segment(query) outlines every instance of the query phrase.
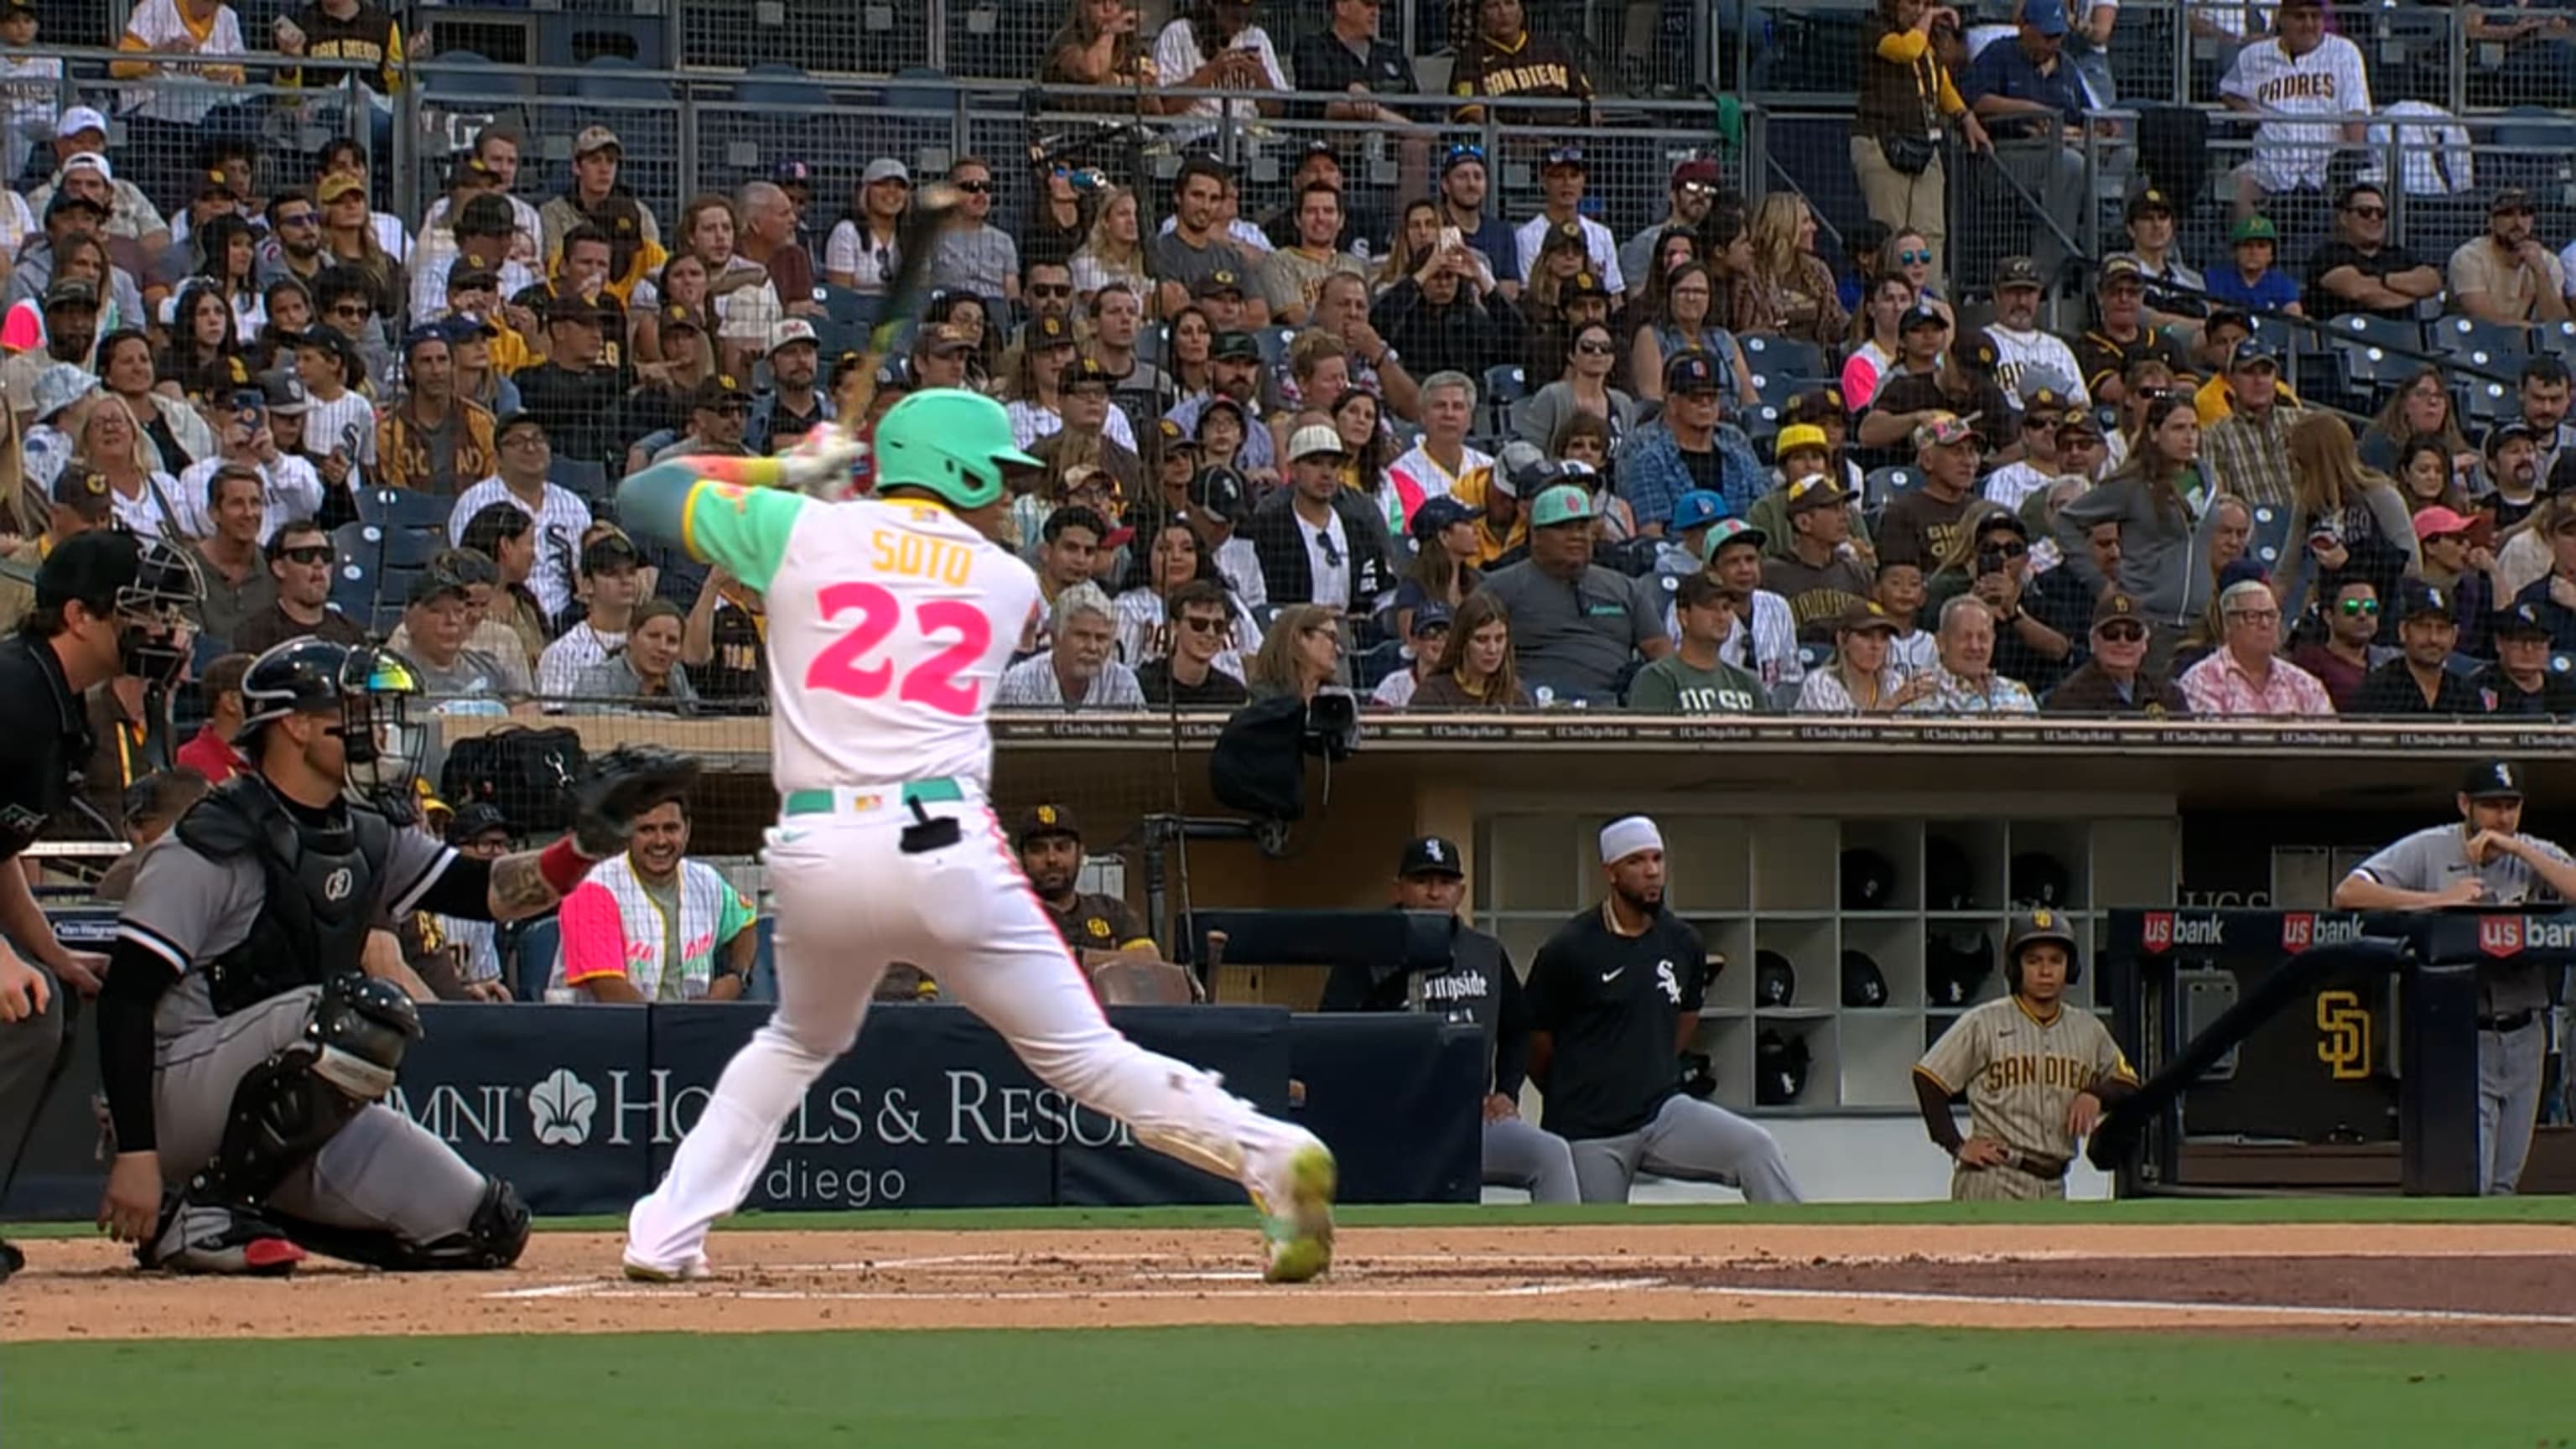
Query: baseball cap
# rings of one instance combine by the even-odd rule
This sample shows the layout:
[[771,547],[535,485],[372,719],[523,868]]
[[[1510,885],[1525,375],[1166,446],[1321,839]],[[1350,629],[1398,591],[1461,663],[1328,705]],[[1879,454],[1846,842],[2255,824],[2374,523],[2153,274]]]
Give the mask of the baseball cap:
[[1156,429],[1165,450],[1184,449],[1196,450],[1199,446],[1195,438],[1174,419],[1167,417],[1157,420]]
[[1486,161],[1485,151],[1479,146],[1470,144],[1456,144],[1449,147],[1442,157],[1440,173],[1443,178],[1452,170],[1461,165],[1468,164],[1484,165]]
[[1052,803],[1037,805],[1023,814],[1015,824],[1012,840],[1015,849],[1024,849],[1033,840],[1058,836],[1070,837],[1079,843],[1082,837],[1082,830],[1076,817],[1068,807]]
[[2423,509],[2415,514],[2412,521],[2415,534],[2420,542],[2436,537],[2467,533],[2473,525],[2472,521],[2451,509],[2437,505]]
[[916,351],[923,355],[937,355],[944,352],[972,350],[976,344],[961,327],[951,323],[940,323],[921,328],[916,340]]
[[89,281],[73,278],[54,280],[44,293],[44,306],[48,309],[64,306],[87,306],[95,308],[99,302],[97,289]]
[[2547,639],[2553,636],[2553,630],[2540,616],[2537,606],[2528,602],[2514,604],[2496,613],[2492,618],[2491,631],[2498,638],[2514,637]]
[[1407,877],[1427,874],[1464,875],[1458,848],[1454,842],[1439,836],[1424,836],[1408,842],[1400,855],[1398,875]]
[[2071,409],[2073,405],[2071,397],[2056,388],[2044,383],[2024,389],[2021,400],[2026,421],[2042,418],[2053,418]]
[[2512,212],[2529,212],[2534,209],[2529,193],[2521,187],[2507,187],[2497,191],[2491,199],[2488,209],[2490,215]]
[[[2031,258],[2023,255],[2004,258],[1998,265],[1994,285],[1998,291],[2019,288],[2040,288],[2044,283],[2039,269]],[[2054,8],[2055,0],[2031,0],[2025,11],[2026,22],[2039,12],[2042,6]],[[2057,13],[2059,33],[2063,32],[2064,20],[2062,11]]]
[[543,310],[543,319],[549,325],[560,322],[574,322],[598,328],[603,326],[599,309],[596,305],[577,296],[558,296],[549,300]]
[[1972,426],[1951,412],[1935,411],[1929,418],[1914,429],[1913,440],[1916,449],[1953,446],[1973,441],[1976,435]]
[[1230,292],[1240,296],[1244,294],[1243,282],[1239,275],[1229,268],[1220,267],[1212,271],[1197,284],[1193,291],[1195,297],[1206,298]]
[[1720,168],[1715,160],[1707,157],[1696,157],[1682,162],[1673,170],[1670,183],[1676,187],[1688,184],[1714,187],[1722,182]]
[[1065,365],[1060,371],[1059,386],[1068,392],[1079,386],[1096,385],[1105,389],[1112,385],[1113,378],[1104,365],[1095,358],[1081,355]]
[[616,133],[608,126],[595,124],[586,127],[577,134],[574,142],[573,153],[576,158],[586,156],[602,150],[616,150],[622,154],[622,143]]
[[1337,430],[1328,424],[1310,424],[1297,430],[1289,440],[1288,455],[1291,462],[1322,455],[1339,458],[1345,455],[1347,448]]
[[456,159],[449,168],[447,184],[450,189],[471,185],[480,186],[497,180],[497,176],[479,155],[469,153]]
[[2454,613],[2453,597],[2435,584],[2421,579],[2409,578],[2400,580],[2396,590],[2395,615],[2401,622],[2427,614],[2450,618]]
[[1664,384],[1667,395],[1719,391],[1719,383],[1713,360],[1703,351],[1692,349],[1678,353],[1665,364]]
[[2518,768],[2501,759],[2476,762],[2465,771],[2460,792],[2472,799],[2522,798],[2524,790]]
[[1676,497],[1668,526],[1669,531],[1676,535],[1694,528],[1706,527],[1731,515],[1731,509],[1722,495],[1710,490],[1691,488]]
[[1713,561],[1722,549],[1730,544],[1741,543],[1758,548],[1767,541],[1767,534],[1744,519],[1731,517],[1714,524],[1703,538],[1702,549],[1703,562]]
[[61,542],[48,553],[37,571],[34,586],[37,607],[58,606],[67,602],[79,602],[102,614],[112,607],[119,592],[135,585],[140,575],[141,541],[133,535],[119,531],[92,531]]
[[2513,418],[2499,423],[2490,429],[2482,441],[2481,448],[2485,456],[2493,458],[2502,445],[2517,438],[2536,441],[2539,435],[2529,423],[2519,418]]
[[1800,479],[1790,484],[1787,490],[1786,509],[1792,515],[1811,510],[1839,506],[1847,502],[1847,496],[1837,481],[1829,474],[1819,474]]
[[2174,207],[2165,193],[2155,188],[2149,188],[2141,191],[2129,201],[2126,211],[2127,219],[2133,221],[2147,215],[2160,214],[2170,217],[2174,214]]
[[771,181],[780,186],[811,185],[813,178],[813,168],[804,160],[791,159],[779,161],[773,169]]
[[1560,484],[1542,490],[1531,505],[1530,527],[1543,528],[1572,523],[1587,523],[1599,516],[1599,510],[1590,492],[1578,485]]
[[1211,360],[1258,361],[1261,355],[1257,341],[1249,332],[1235,330],[1217,334],[1211,345]]
[[2122,591],[2114,590],[2103,595],[2097,602],[2091,617],[2091,628],[2097,630],[2109,623],[2122,620],[2144,622],[2144,613],[2138,600],[2132,595]]
[[1035,350],[1075,346],[1075,339],[1069,323],[1062,315],[1050,312],[1038,315],[1022,328],[1021,342],[1024,349]]
[[2097,417],[2089,410],[2079,408],[2070,410],[2061,416],[2057,424],[2057,435],[2061,442],[2070,435],[2087,436],[2100,440],[2106,437],[2105,430]]
[[811,324],[800,318],[786,318],[774,325],[769,331],[767,351],[774,354],[786,347],[800,343],[819,346],[817,335]]
[[66,187],[58,189],[46,205],[44,217],[48,221],[73,210],[84,210],[103,220],[108,214],[106,206],[88,196]]
[[1189,486],[1188,497],[1191,508],[1230,521],[1239,520],[1246,513],[1247,485],[1240,473],[1232,468],[1205,468],[1194,476]]
[[2022,22],[2039,35],[2050,37],[2060,37],[2068,33],[2069,25],[2061,0],[2029,0],[2022,12]]
[[[478,338],[485,340],[497,338],[500,328],[479,312],[466,311],[451,314],[439,322],[451,343]],[[666,316],[663,323],[666,329],[672,325],[672,320]]]
[[56,478],[51,495],[54,505],[68,510],[86,522],[97,523],[109,517],[113,509],[112,489],[105,475],[90,469],[66,468]]
[[299,416],[308,410],[309,400],[303,384],[290,367],[279,367],[260,373],[255,380],[271,415]]
[[729,374],[718,373],[706,377],[697,385],[692,398],[692,407],[713,407],[728,401],[750,402],[752,394],[739,380]]
[[1840,388],[1828,386],[1810,389],[1793,396],[1781,410],[1780,420],[1783,424],[1819,423],[1844,416],[1845,405]]
[[2254,319],[2251,312],[2244,309],[2221,305],[2212,309],[2204,324],[2204,331],[2212,331],[2228,327],[2232,327],[2250,334],[2254,331]]
[[869,161],[862,174],[862,185],[870,185],[892,180],[909,184],[911,180],[908,168],[903,161],[892,158],[880,157]]
[[2097,291],[2107,292],[2118,286],[2131,286],[2143,288],[2146,275],[2136,262],[2126,257],[2115,257],[2103,263],[2097,275]]
[[460,266],[451,268],[445,290],[450,294],[467,291],[498,290],[500,277],[494,269]]
[[1489,490],[1516,499],[1533,498],[1555,479],[1544,452],[1526,441],[1516,439],[1503,447],[1489,471]]
[[86,132],[94,131],[104,134],[109,128],[105,115],[91,107],[79,106],[69,108],[62,112],[56,121],[55,136],[56,140],[67,140]]
[[1543,168],[1568,166],[1579,169],[1586,168],[1585,156],[1581,147],[1574,145],[1559,145],[1546,151],[1543,158]]
[[365,194],[366,182],[344,172],[334,172],[324,177],[316,187],[316,196],[319,201],[327,203],[352,193]]
[[1449,605],[1436,601],[1428,601],[1417,607],[1410,621],[1409,632],[1410,637],[1426,636],[1436,631],[1445,632],[1455,620]]
[[1837,619],[1834,627],[1838,633],[1850,633],[1880,631],[1892,635],[1898,632],[1898,622],[1876,601],[1854,600]]
[[1416,510],[1408,526],[1411,537],[1426,543],[1451,526],[1481,518],[1481,510],[1472,508],[1452,496],[1442,495],[1425,500]]
[[2279,359],[2273,349],[2257,337],[2250,336],[2235,345],[2230,354],[2229,363],[2230,371],[2245,371],[2260,367],[2279,368]]
[[444,837],[449,845],[462,847],[496,831],[506,834],[510,833],[507,818],[499,808],[490,804],[477,802],[466,805],[451,815]]
[[1996,343],[1985,332],[1977,331],[1950,349],[1950,355],[1961,367],[1985,374],[1992,374],[2000,363],[2000,353]]
[[2278,242],[2277,228],[2268,218],[2258,215],[2243,218],[2235,223],[2230,232],[2231,245],[2255,241]]
[[1947,328],[1950,324],[1948,317],[1931,305],[1918,302],[1906,312],[1900,320],[1900,334],[1925,326]]
[[1774,441],[1774,457],[1784,459],[1792,452],[1802,449],[1830,452],[1829,444],[1822,428],[1813,424],[1801,423],[1781,428]]
[[445,595],[452,595],[460,599],[468,598],[468,591],[464,583],[453,575],[442,570],[425,570],[414,579],[406,594],[406,607],[430,603]]
[[1560,303],[1589,297],[1607,300],[1611,294],[1599,276],[1587,268],[1576,273],[1565,285],[1561,294]]

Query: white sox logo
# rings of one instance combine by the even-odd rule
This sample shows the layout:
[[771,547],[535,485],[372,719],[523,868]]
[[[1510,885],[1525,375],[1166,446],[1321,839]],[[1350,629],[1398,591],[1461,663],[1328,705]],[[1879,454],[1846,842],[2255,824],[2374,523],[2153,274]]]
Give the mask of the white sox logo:
[[1673,1005],[1678,1006],[1681,1001],[1681,990],[1678,984],[1673,960],[1667,958],[1658,961],[1656,969],[1658,983]]

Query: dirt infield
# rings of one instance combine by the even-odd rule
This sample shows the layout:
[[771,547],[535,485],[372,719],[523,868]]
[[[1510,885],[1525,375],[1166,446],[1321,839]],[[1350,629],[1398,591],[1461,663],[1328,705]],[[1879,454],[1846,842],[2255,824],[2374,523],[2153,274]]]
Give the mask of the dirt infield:
[[541,1234],[511,1273],[391,1277],[318,1261],[290,1280],[220,1281],[141,1277],[112,1245],[97,1241],[33,1242],[29,1269],[0,1290],[0,1341],[938,1327],[1045,1328],[1227,1323],[1294,1325],[1460,1321],[1792,1320],[1863,1325],[2120,1328],[2306,1333],[2576,1348],[2576,1227],[2531,1225],[1840,1227],[1637,1226],[1350,1229],[1333,1275],[1317,1284],[1281,1289],[1257,1281],[1254,1231],[737,1232],[717,1236],[718,1277],[682,1286],[631,1285],[617,1274],[617,1239],[603,1234]]

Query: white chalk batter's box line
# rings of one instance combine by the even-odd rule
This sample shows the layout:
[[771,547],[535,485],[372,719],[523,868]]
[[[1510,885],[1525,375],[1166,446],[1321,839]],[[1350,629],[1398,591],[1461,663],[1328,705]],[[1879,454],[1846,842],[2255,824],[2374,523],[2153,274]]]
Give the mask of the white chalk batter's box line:
[[[1777,1250],[1769,1252],[1684,1254],[1376,1253],[1344,1255],[1345,1270],[1358,1271],[1373,1267],[1418,1267],[1506,1268],[1541,1273],[1564,1271],[1618,1272],[1759,1270],[1810,1267],[1815,1255]],[[1060,1266],[1078,1267],[1161,1266],[1172,1271],[1138,1275],[1171,1277],[1192,1263],[1233,1256],[1214,1252],[1056,1252],[1037,1250],[1017,1253],[971,1253],[807,1263],[759,1263],[745,1266],[766,1273],[854,1274],[904,1272],[965,1275]],[[2143,1260],[2240,1256],[2187,1251],[2155,1252],[2038,1249],[1987,1253],[1838,1253],[1826,1255],[1834,1267],[1923,1266],[1982,1266],[2121,1258]],[[2275,1258],[2400,1256],[2415,1257],[2531,1256],[2530,1252],[2473,1249],[2424,1253],[2291,1252],[2250,1255]]]

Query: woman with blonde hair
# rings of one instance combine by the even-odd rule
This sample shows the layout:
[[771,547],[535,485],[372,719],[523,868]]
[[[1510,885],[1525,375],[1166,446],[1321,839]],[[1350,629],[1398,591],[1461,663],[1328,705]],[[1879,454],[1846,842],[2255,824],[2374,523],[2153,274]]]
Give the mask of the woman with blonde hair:
[[1070,0],[1066,16],[1047,44],[1047,53],[1037,78],[1043,86],[1134,87],[1135,97],[1050,97],[1050,106],[1071,110],[1131,112],[1150,115],[1185,109],[1186,101],[1166,102],[1157,92],[1157,73],[1134,0]]
[[1528,694],[1518,682],[1508,614],[1491,592],[1481,590],[1468,594],[1458,607],[1449,633],[1432,673],[1418,686],[1409,707],[1417,709],[1525,708],[1531,704]]
[[1793,193],[1781,190],[1765,197],[1753,221],[1754,282],[1783,335],[1808,341],[1828,350],[1839,346],[1848,324],[1831,269],[1815,252],[1817,224],[1808,203]]
[[2369,578],[2383,598],[2391,598],[2396,581],[2413,567],[2420,549],[2403,495],[2387,476],[2361,465],[2353,433],[2340,417],[2328,412],[2309,412],[2288,428],[2287,449],[2294,480],[2290,539],[2297,541],[2296,562],[2282,568],[2287,583],[2278,590],[2284,618],[2296,618],[2305,605],[2309,586],[2321,576]]
[[1908,673],[1893,657],[1893,642],[1899,631],[1897,621],[1878,604],[1864,601],[1852,604],[1835,624],[1835,656],[1825,667],[1810,671],[1804,678],[1794,710],[1801,713],[1885,714],[1934,692],[1938,682],[1930,673]]
[[67,466],[70,470],[92,470],[104,476],[111,486],[113,514],[117,524],[138,535],[182,542],[190,537],[180,524],[177,479],[154,467],[147,440],[124,398],[103,390],[88,398],[76,435],[79,443]]
[[1141,239],[1138,198],[1132,188],[1114,187],[1101,198],[1084,244],[1072,254],[1069,265],[1073,286],[1086,313],[1099,289],[1113,281],[1123,281],[1140,297],[1152,295]]
[[1250,666],[1246,683],[1254,700],[1286,694],[1308,702],[1339,675],[1342,658],[1339,617],[1334,611],[1314,604],[1293,604],[1279,610]]

